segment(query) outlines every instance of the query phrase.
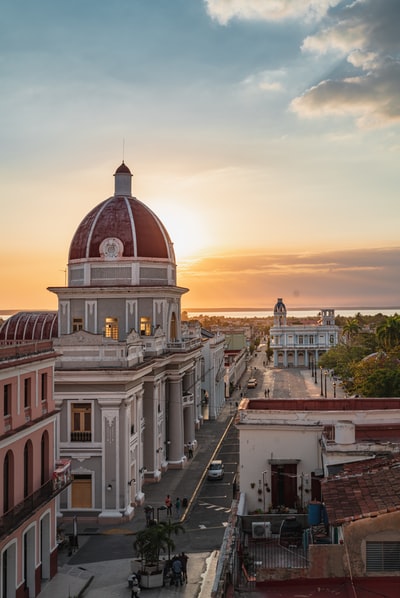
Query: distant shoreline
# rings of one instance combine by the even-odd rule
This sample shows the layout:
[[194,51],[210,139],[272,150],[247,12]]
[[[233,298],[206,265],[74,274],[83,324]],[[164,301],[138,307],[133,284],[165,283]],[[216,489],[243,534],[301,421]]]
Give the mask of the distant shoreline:
[[[264,311],[268,312],[273,311],[273,307],[268,307],[251,308],[243,307],[221,308],[208,308],[186,307],[182,308],[182,311],[193,312],[205,312],[203,313],[212,312],[257,312]],[[400,309],[399,306],[374,307],[376,306],[369,307],[367,306],[362,307],[356,306],[328,306],[328,308],[332,308],[336,312],[342,310],[349,311],[353,310],[361,313],[364,311],[372,311],[376,310],[378,314],[380,311],[395,310]],[[326,308],[325,306],[313,307],[298,307],[290,305],[288,309],[288,313],[291,311],[319,311]]]
[[[337,316],[342,311],[358,313],[362,314],[368,312],[380,313],[390,311],[400,313],[400,306],[385,306],[387,307],[365,306],[361,307],[357,306],[338,306],[326,305],[315,307],[298,307],[290,305],[288,308],[288,316],[292,312],[315,312],[316,315],[323,309],[334,309]],[[268,313],[273,312],[273,306],[268,307],[224,307],[219,307],[215,308],[209,307],[182,307],[180,311],[184,312],[205,314],[210,313],[226,313],[226,314],[238,312],[249,313],[263,312]],[[19,312],[56,312],[58,309],[0,309],[0,317],[5,316],[11,316]]]

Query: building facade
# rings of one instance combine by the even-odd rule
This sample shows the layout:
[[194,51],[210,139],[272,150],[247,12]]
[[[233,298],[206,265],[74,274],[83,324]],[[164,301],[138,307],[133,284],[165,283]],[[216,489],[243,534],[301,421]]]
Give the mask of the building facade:
[[322,354],[338,344],[340,329],[335,324],[335,313],[333,309],[321,309],[320,318],[317,324],[303,325],[292,325],[287,323],[287,310],[282,298],[278,298],[277,302],[274,307],[274,324],[270,330],[270,347],[273,352],[273,367],[301,367],[306,368],[313,364],[317,365]]
[[44,582],[57,573],[57,497],[70,483],[70,461],[58,461],[56,457],[56,444],[58,416],[53,397],[53,383],[56,354],[50,341],[43,342],[0,344],[0,394],[2,398],[0,405],[0,477],[1,481],[0,506],[0,593],[3,598],[31,598],[38,595]]
[[[204,419],[204,395],[207,391],[215,417],[222,407],[223,372],[219,375],[213,370],[221,361],[224,337],[204,340],[200,327],[181,323],[181,296],[189,290],[177,285],[177,270],[172,242],[164,226],[155,214],[132,194],[132,173],[123,162],[114,174],[114,194],[96,206],[83,218],[74,235],[69,248],[66,286],[48,288],[58,296],[58,312],[17,313],[3,324],[0,335],[3,339],[51,338],[58,355],[55,364],[55,404],[60,413],[57,435],[60,459],[71,459],[72,484],[60,497],[59,510],[65,518],[77,514],[96,519],[98,523],[116,521],[134,516],[135,505],[144,501],[144,485],[159,480],[167,468],[183,468],[187,462],[187,445],[197,448],[196,431]],[[208,343],[211,347],[206,368],[203,352]]]

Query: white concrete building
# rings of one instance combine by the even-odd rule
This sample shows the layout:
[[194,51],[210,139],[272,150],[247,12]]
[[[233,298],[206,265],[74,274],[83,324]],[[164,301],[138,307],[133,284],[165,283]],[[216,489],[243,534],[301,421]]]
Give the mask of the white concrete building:
[[335,325],[335,314],[333,309],[322,309],[320,313],[320,321],[314,325],[292,325],[287,323],[287,310],[282,298],[278,298],[277,302],[274,308],[274,324],[270,330],[270,346],[273,352],[273,367],[307,367],[311,364],[317,365],[321,355],[338,344],[340,328]]
[[240,445],[240,491],[245,496],[246,512],[263,511],[282,508],[303,510],[312,499],[321,500],[319,479],[335,472],[335,468],[347,463],[369,459],[378,454],[400,453],[400,399],[290,399],[254,400],[244,399],[239,406],[237,423]]

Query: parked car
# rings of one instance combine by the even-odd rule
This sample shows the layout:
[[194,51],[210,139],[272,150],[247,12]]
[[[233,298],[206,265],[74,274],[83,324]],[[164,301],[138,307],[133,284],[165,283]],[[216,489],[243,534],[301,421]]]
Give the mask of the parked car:
[[257,384],[257,380],[255,378],[251,378],[248,380],[247,387],[248,389],[255,388],[256,388]]
[[208,476],[207,474],[208,479],[217,480],[223,479],[224,475],[224,465],[222,461],[220,460],[215,460],[210,463],[210,465],[208,471]]

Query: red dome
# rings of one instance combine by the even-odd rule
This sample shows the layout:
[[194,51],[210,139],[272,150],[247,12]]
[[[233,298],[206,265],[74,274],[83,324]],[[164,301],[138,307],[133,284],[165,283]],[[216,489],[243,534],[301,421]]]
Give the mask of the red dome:
[[58,336],[58,312],[19,312],[8,318],[0,328],[0,341],[9,341],[22,340],[26,341],[37,340],[49,340]]
[[76,231],[70,246],[69,261],[100,258],[104,257],[102,243],[107,239],[117,239],[119,253],[118,257],[138,259],[145,258],[166,260],[175,263],[175,257],[171,240],[164,226],[154,213],[140,201],[131,195],[130,188],[130,183],[132,176],[128,167],[123,163],[115,172],[115,195],[104,201],[94,208],[83,220]]

